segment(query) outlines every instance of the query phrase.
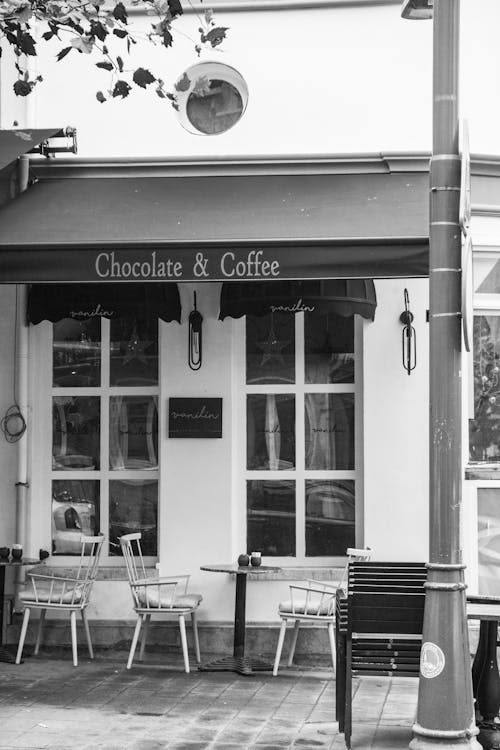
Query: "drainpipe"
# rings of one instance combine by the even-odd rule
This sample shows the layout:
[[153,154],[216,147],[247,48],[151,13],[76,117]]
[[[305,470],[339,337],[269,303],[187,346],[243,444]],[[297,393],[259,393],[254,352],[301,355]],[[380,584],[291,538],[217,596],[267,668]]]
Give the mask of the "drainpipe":
[[[26,320],[27,285],[19,283],[16,287],[16,319],[15,342],[15,397],[21,413],[26,421],[28,410],[28,328]],[[16,543],[21,544],[25,551],[27,542],[27,499],[28,477],[28,442],[27,429],[17,443],[17,450],[16,508],[15,531]],[[28,187],[29,164],[29,156],[21,155],[18,160],[18,194],[24,192]],[[18,610],[18,596],[20,588],[25,583],[25,574],[23,568],[18,567],[14,580],[14,611]]]

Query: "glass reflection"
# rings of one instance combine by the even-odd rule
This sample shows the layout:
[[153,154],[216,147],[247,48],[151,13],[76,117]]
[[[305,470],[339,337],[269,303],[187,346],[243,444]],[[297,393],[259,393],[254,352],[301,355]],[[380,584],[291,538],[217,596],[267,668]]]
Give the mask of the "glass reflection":
[[52,554],[57,555],[79,555],[81,550],[80,535],[95,535],[99,533],[99,480],[53,480],[52,485]]
[[82,322],[67,318],[53,324],[53,387],[88,386],[99,386],[101,377],[101,325],[100,318],[93,318]]
[[110,382],[111,386],[129,386],[154,385],[158,383],[158,318],[142,319],[130,316],[111,321],[110,325],[111,345]]
[[109,428],[110,432],[110,469],[153,469],[158,467],[158,431],[157,396],[117,396],[110,398]]
[[354,480],[306,480],[306,556],[344,556],[347,548],[355,546],[355,489]]
[[53,400],[53,470],[91,470],[99,468],[100,458],[100,398],[87,396],[55,396]]
[[295,556],[295,481],[280,481],[252,480],[247,482],[247,549],[259,551],[265,556]]
[[354,316],[344,318],[337,315],[321,315],[305,312],[304,317],[305,345],[305,371],[304,375],[306,383],[354,383]]
[[119,537],[125,534],[138,532],[142,533],[141,544],[143,554],[149,556],[155,556],[157,552],[157,518],[158,496],[158,480],[135,479],[133,480],[112,480],[109,484],[110,503],[109,548],[109,554],[115,556],[121,556]]
[[479,594],[500,596],[500,489],[493,489],[479,488],[478,493],[478,562]]
[[247,469],[285,470],[295,468],[295,398],[293,394],[252,394],[247,396]]
[[246,316],[246,378],[248,384],[267,383],[295,383],[295,328],[294,315],[289,313],[272,313],[262,317],[252,316]]
[[499,383],[500,367],[500,316],[475,316],[473,331],[474,416],[470,423],[469,435],[470,457],[472,461],[495,461],[500,459],[500,387]]
[[306,469],[319,470],[347,470],[354,469],[354,394],[350,393],[334,394],[305,394],[305,461]]

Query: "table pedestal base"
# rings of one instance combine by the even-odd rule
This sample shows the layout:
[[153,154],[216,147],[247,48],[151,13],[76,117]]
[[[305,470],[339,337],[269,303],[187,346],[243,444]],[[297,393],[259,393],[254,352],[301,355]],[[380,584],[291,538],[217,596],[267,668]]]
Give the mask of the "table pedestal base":
[[244,656],[240,657],[234,656],[227,656],[209,663],[201,665],[197,668],[201,671],[233,671],[245,676],[249,676],[258,671],[272,671],[272,663],[256,657],[252,657]]
[[[7,649],[3,648],[0,645],[0,662],[15,664],[16,660],[16,658],[14,654],[10,653]],[[21,659],[21,663],[23,663],[22,661]]]
[[479,730],[479,734],[477,738],[484,750],[500,750],[500,724],[492,721],[479,721],[477,725]]

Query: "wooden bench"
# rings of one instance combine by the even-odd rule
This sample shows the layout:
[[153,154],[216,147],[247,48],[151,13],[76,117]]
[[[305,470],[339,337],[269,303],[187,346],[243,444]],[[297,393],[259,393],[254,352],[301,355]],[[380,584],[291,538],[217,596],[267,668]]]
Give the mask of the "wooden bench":
[[337,662],[336,677],[336,714],[339,725],[339,731],[344,733],[347,748],[351,747],[352,721],[352,677],[366,675],[419,677],[424,604],[425,598],[424,584],[427,578],[427,569],[424,563],[384,562],[353,562],[349,564],[347,592],[338,589],[336,599],[336,621],[335,626]]

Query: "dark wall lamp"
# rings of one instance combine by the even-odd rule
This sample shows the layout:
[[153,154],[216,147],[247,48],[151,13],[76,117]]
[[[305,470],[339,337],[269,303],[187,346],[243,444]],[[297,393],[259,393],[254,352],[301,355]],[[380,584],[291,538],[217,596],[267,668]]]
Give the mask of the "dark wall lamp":
[[403,323],[402,338],[402,359],[403,365],[409,376],[416,365],[416,333],[412,324],[414,317],[410,310],[409,294],[407,289],[404,289],[404,301],[405,309],[401,314],[399,320]]
[[202,326],[203,318],[201,314],[197,309],[196,304],[196,292],[194,292],[194,308],[189,315],[188,324],[189,329],[188,352],[188,361],[189,367],[193,370],[198,370],[201,368],[202,360]]

